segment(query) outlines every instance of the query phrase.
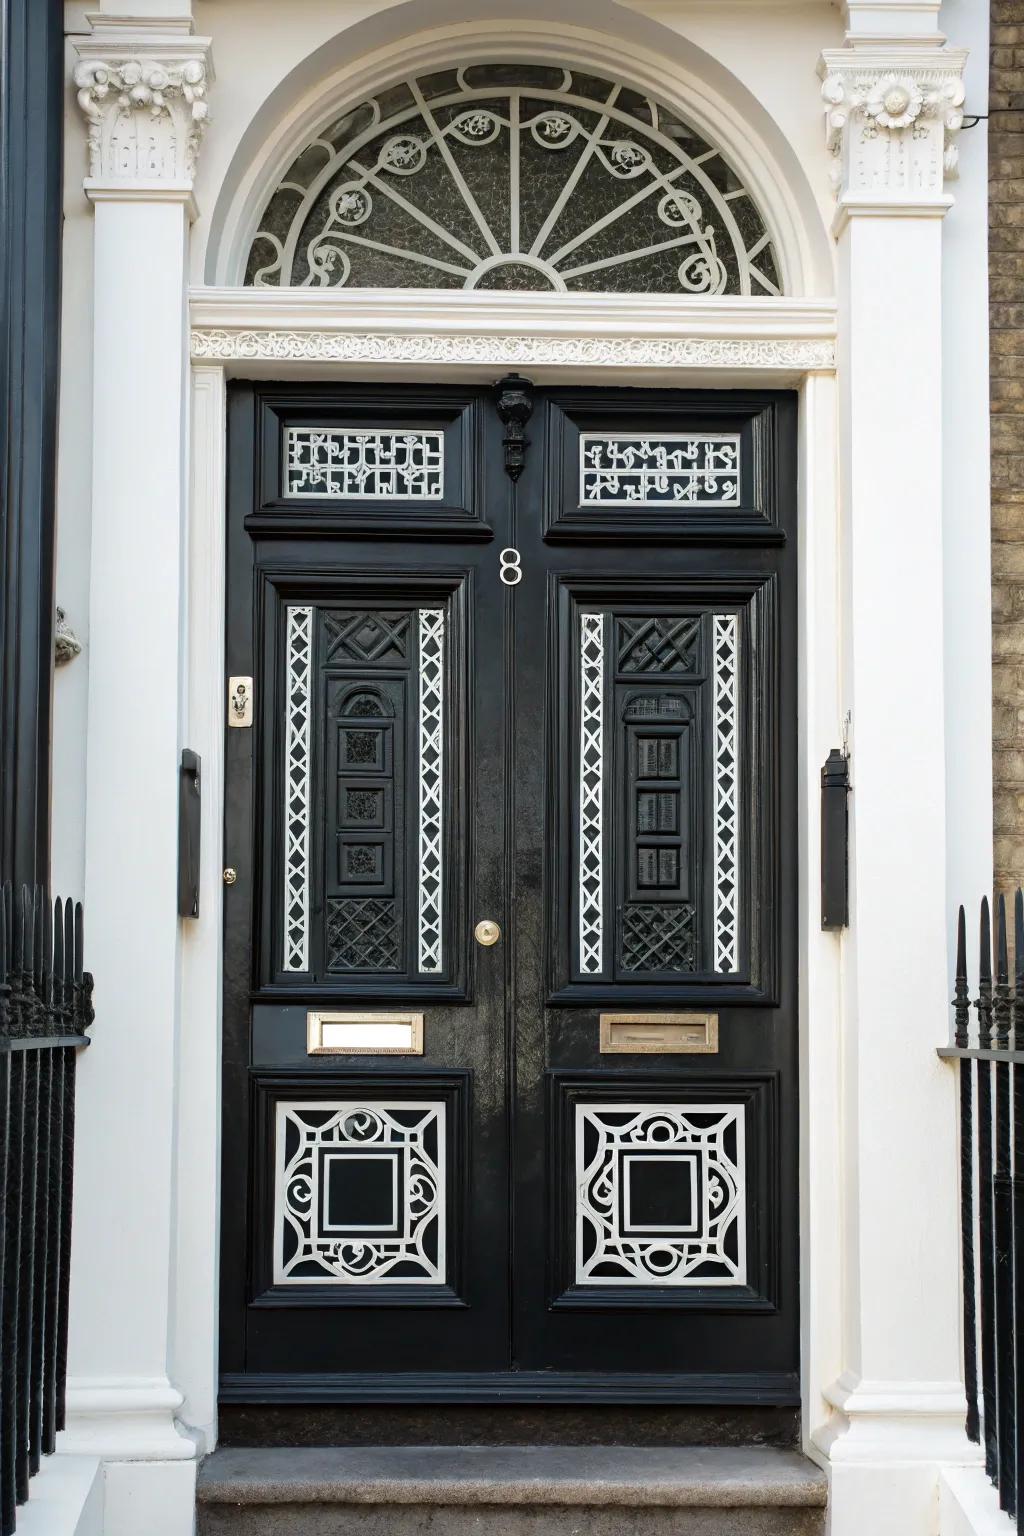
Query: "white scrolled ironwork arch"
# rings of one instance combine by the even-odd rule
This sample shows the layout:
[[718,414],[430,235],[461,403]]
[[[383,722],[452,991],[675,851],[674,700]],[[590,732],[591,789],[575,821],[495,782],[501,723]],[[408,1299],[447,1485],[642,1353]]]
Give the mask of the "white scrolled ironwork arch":
[[245,282],[256,287],[399,287],[574,292],[778,295],[785,283],[766,215],[725,152],[653,92],[576,64],[510,62],[506,60],[434,67],[380,85],[305,141],[266,201],[248,251]]

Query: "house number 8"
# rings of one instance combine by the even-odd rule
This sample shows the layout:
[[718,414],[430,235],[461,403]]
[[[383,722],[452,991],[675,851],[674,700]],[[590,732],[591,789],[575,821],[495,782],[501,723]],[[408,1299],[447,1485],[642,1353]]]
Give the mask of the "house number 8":
[[501,566],[500,571],[500,578],[503,583],[509,586],[513,586],[519,583],[522,579],[521,559],[519,551],[514,548],[505,548],[500,553]]

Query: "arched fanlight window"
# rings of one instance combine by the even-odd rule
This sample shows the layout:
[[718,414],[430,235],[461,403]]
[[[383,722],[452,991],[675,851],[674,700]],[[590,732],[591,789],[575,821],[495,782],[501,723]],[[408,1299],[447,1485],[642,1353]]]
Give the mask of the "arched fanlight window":
[[782,281],[764,218],[730,164],[676,114],[634,88],[575,69],[510,63],[448,68],[393,85],[345,114],[297,156],[265,209],[249,253],[246,282],[256,286],[441,288],[721,294],[777,294]]

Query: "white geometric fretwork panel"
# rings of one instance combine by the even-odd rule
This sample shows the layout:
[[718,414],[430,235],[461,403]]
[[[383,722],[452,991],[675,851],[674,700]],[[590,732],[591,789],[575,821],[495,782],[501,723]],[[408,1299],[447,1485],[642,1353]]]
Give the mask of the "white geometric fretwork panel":
[[736,973],[739,962],[739,878],[739,773],[738,623],[736,614],[714,614],[713,619],[713,687],[714,831],[713,901],[714,915],[714,970],[721,973]]
[[445,1107],[444,1102],[337,1100],[283,1103],[277,1105],[274,1210],[274,1284],[360,1285],[443,1284],[446,1278]]
[[339,500],[363,500],[405,499],[436,501],[444,497],[444,435],[437,431],[374,431],[332,428],[288,427],[285,434],[284,494],[291,497],[308,496]]
[[580,732],[579,755],[578,946],[578,963],[581,974],[600,974],[603,968],[604,836],[604,738],[605,626],[603,613],[585,613],[580,616]]
[[714,434],[664,433],[654,437],[582,432],[580,439],[580,504],[597,507],[697,508],[736,508],[740,501],[740,440],[738,434]]
[[743,1105],[662,1103],[654,1104],[601,1103],[576,1105],[575,1144],[576,1284],[683,1287],[743,1285],[746,1281],[745,1111]]
[[284,795],[283,818],[284,829],[283,970],[305,972],[309,967],[309,884],[311,683],[313,636],[313,611],[311,606],[295,606],[287,608]]
[[443,970],[443,894],[444,888],[443,843],[444,778],[445,610],[421,608],[419,612],[419,827],[418,838],[419,882],[417,951],[419,972],[427,974]]

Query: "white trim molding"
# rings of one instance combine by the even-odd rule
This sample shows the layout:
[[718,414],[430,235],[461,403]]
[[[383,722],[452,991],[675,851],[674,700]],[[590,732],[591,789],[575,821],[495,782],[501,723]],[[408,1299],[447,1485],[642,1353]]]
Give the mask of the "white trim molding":
[[943,183],[956,174],[957,156],[956,135],[963,123],[963,74],[968,52],[962,48],[905,48],[825,50],[819,64],[826,115],[826,144],[834,159],[832,176],[840,201],[863,199],[884,203],[889,213],[901,207],[948,206]]
[[960,1464],[984,1459],[982,1450],[969,1444],[964,1428],[967,1407],[964,1387],[959,1381],[867,1380],[845,1370],[824,1395],[834,1412],[830,1421],[813,1435],[813,1444],[835,1462],[921,1461],[931,1464],[947,1461]]
[[381,369],[457,365],[489,372],[508,367],[559,370],[726,370],[794,378],[809,372],[831,372],[835,366],[835,305],[831,300],[674,298],[606,295],[423,293],[417,290],[353,290],[345,293],[199,288],[191,292],[191,353],[194,363],[262,364],[279,373],[291,365],[329,364]]

